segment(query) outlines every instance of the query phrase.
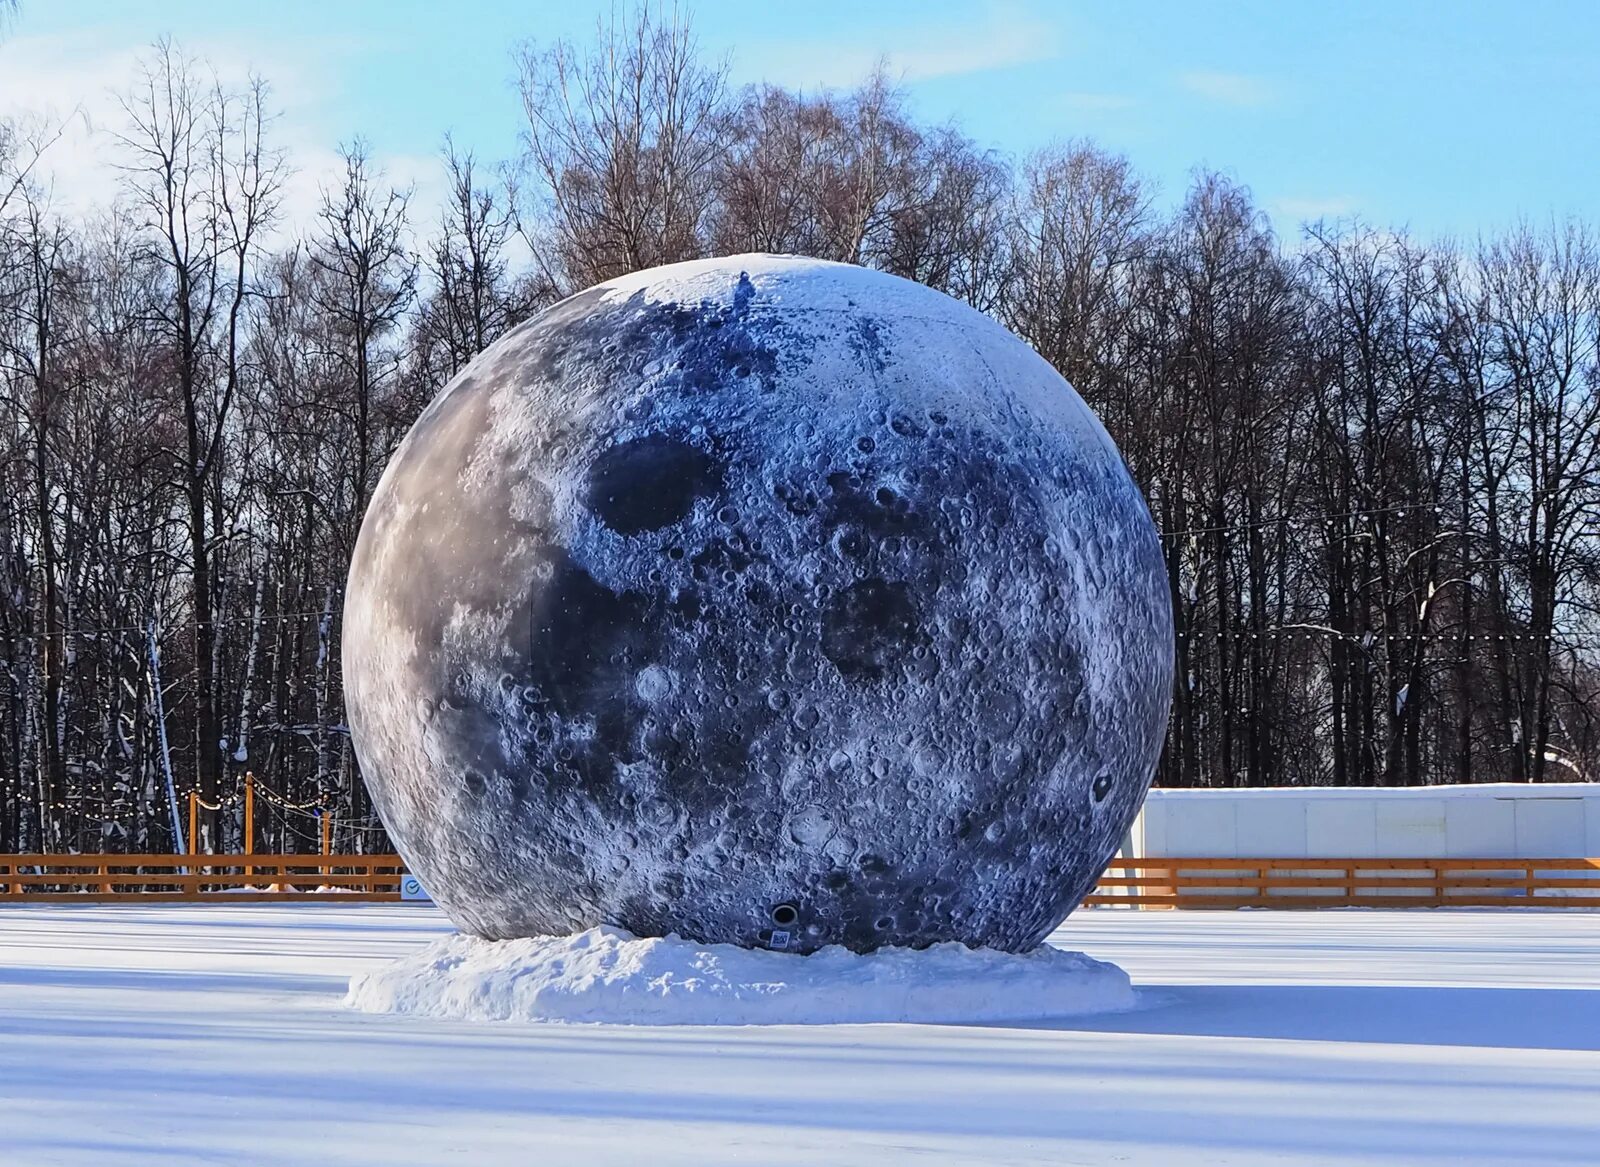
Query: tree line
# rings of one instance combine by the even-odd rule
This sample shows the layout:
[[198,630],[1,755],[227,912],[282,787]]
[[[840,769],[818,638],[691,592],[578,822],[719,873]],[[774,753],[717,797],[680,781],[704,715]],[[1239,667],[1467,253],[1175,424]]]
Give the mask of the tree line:
[[1061,371],[1103,419],[1147,496],[1166,551],[1177,633],[1177,686],[1159,783],[1188,786],[1584,780],[1600,772],[1600,248],[1591,224],[1522,225],[1475,241],[1428,240],[1352,221],[1311,223],[1281,238],[1243,184],[1206,170],[1168,207],[1128,160],[1087,141],[1064,141],[1015,159],[917,117],[881,69],[849,93],[734,85],[681,19],[641,12],[602,26],[590,42],[526,46],[516,54],[524,127],[505,164],[491,166],[446,140],[444,206],[424,216],[355,139],[309,222],[286,222],[281,199],[292,162],[278,146],[267,83],[226,84],[171,42],[156,45],[121,92],[121,121],[99,137],[120,175],[119,197],[88,215],[53,210],[47,137],[0,123],[0,850],[166,850],[186,844],[189,791],[200,797],[199,849],[240,848],[242,774],[256,774],[258,849],[314,849],[324,813],[342,850],[387,847],[362,787],[343,719],[339,647],[343,579],[365,505],[388,456],[426,402],[495,338],[565,294],[645,266],[742,251],[790,252],[868,265],[939,288],[1004,322]]

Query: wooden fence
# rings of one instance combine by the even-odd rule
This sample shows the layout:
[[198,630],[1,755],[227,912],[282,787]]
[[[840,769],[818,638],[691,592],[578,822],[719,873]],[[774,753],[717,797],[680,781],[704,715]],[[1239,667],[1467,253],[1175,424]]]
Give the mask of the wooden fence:
[[1212,909],[1268,908],[1301,910],[1322,907],[1479,907],[1600,908],[1600,858],[1453,859],[1399,858],[1376,859],[1238,858],[1148,858],[1113,860],[1087,903],[1093,905]]
[[398,900],[404,865],[397,855],[286,855],[256,854],[206,855],[0,855],[0,902],[56,902],[93,903],[116,902],[192,902],[200,899],[256,902],[300,899],[307,892],[325,891],[354,900]]
[[[1324,907],[1600,907],[1600,859],[1439,859],[1161,858],[1114,860],[1087,902],[1092,905],[1214,909],[1245,908],[1305,909]],[[397,855],[231,855],[0,855],[0,902],[190,902],[203,899],[236,902],[286,901],[322,890],[355,901],[397,901],[405,866]]]

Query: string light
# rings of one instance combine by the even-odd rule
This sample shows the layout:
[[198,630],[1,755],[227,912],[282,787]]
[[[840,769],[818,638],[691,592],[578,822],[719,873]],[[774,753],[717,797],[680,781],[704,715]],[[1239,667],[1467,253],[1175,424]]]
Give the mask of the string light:
[[1436,644],[1507,642],[1529,642],[1555,644],[1557,639],[1551,634],[1482,634],[1344,632],[1336,629],[1307,630],[1303,629],[1267,629],[1255,631],[1239,630],[1225,633],[1218,631],[1174,633],[1177,641],[1231,638],[1301,640],[1309,643],[1341,638],[1359,644],[1369,635],[1373,643],[1388,642],[1420,642]]
[[[1229,644],[1345,645],[1370,661],[1396,646],[1411,645],[1460,649],[1473,645],[1554,648],[1569,653],[1574,649],[1554,634],[1518,633],[1388,632],[1375,629],[1346,630],[1298,625],[1287,627],[1176,632],[1175,641],[1198,652],[1200,663],[1194,666],[1196,684],[1206,682],[1205,644]],[[1164,541],[1275,527],[1322,527],[1327,538],[1334,538],[1336,523],[1431,510],[1442,518],[1446,511],[1436,504],[1419,502],[1316,515],[1281,515],[1252,522],[1182,528],[1158,532]],[[257,824],[256,834],[270,837],[273,832],[317,847],[321,841],[321,817],[334,811],[339,792],[325,791],[305,801],[294,801],[255,778],[253,787],[265,805],[278,812],[275,823]],[[159,634],[180,634],[207,624],[219,633],[303,621],[332,624],[342,618],[339,604],[330,603],[317,609],[155,622]],[[114,795],[92,790],[68,790],[44,809],[90,815],[97,803],[101,826],[140,815],[145,808],[133,795]],[[150,624],[62,628],[52,634],[36,631],[13,631],[0,635],[0,642],[44,641],[48,636],[91,643],[120,636],[147,636]],[[185,799],[192,793],[198,806],[213,814],[237,809],[244,799],[243,792],[219,793],[214,801],[202,798],[192,785],[178,792]],[[20,812],[35,784],[11,776],[0,782],[6,804]],[[337,819],[337,831],[346,836],[385,836],[383,825],[370,817],[364,821]],[[163,672],[164,689],[193,679],[199,666]],[[1472,558],[1469,570],[1523,562],[1516,558]],[[325,726],[327,734],[348,734],[347,726]],[[1463,537],[1460,531],[1441,531],[1434,538]],[[1342,538],[1365,538],[1368,533],[1358,530]],[[316,824],[306,831],[299,824]]]
[[1442,514],[1442,508],[1434,503],[1412,503],[1314,516],[1302,515],[1283,515],[1250,523],[1229,524],[1157,532],[1162,539],[1189,537],[1202,534],[1214,534],[1256,529],[1287,524],[1305,525],[1312,524],[1331,525],[1334,520],[1357,518],[1373,515],[1401,513],[1419,510],[1431,510],[1437,514]]
[[[327,610],[303,611],[244,617],[237,620],[215,618],[208,621],[189,620],[155,621],[158,631],[167,632],[188,631],[206,623],[215,630],[229,623],[241,623],[249,625],[296,620],[321,620],[327,618],[337,619],[340,611],[336,606]],[[19,631],[6,632],[0,639],[19,640],[42,640],[53,636],[58,639],[75,639],[92,640],[113,635],[132,634],[146,635],[149,630],[148,624],[133,626],[112,626],[97,628],[78,628],[60,629],[54,633]]]

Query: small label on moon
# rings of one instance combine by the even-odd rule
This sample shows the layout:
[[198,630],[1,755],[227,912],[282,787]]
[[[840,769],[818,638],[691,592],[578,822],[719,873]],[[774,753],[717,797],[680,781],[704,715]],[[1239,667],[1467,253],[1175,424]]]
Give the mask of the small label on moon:
[[413,875],[407,874],[402,876],[400,883],[400,896],[403,901],[428,901],[432,899],[418,879]]
[[774,930],[771,934],[769,945],[770,949],[785,949],[789,946],[791,935],[790,931],[784,931]]

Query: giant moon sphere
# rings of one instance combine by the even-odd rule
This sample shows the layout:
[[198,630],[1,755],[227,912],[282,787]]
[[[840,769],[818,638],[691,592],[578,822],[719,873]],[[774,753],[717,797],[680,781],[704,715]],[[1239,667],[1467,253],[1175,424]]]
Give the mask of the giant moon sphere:
[[405,861],[462,930],[489,938],[563,933],[605,923],[640,933],[808,952],[835,942],[857,950],[954,940],[1018,951],[1037,945],[1091,889],[1142,803],[1164,735],[1173,665],[1168,577],[1148,509],[1107,434],[1076,393],[1030,348],[974,309],[912,282],[843,264],[752,255],[648,270],[571,296],[500,340],[465,369],[415,423],[376,488],[355,550],[345,609],[344,673],[353,743],[374,802]]

